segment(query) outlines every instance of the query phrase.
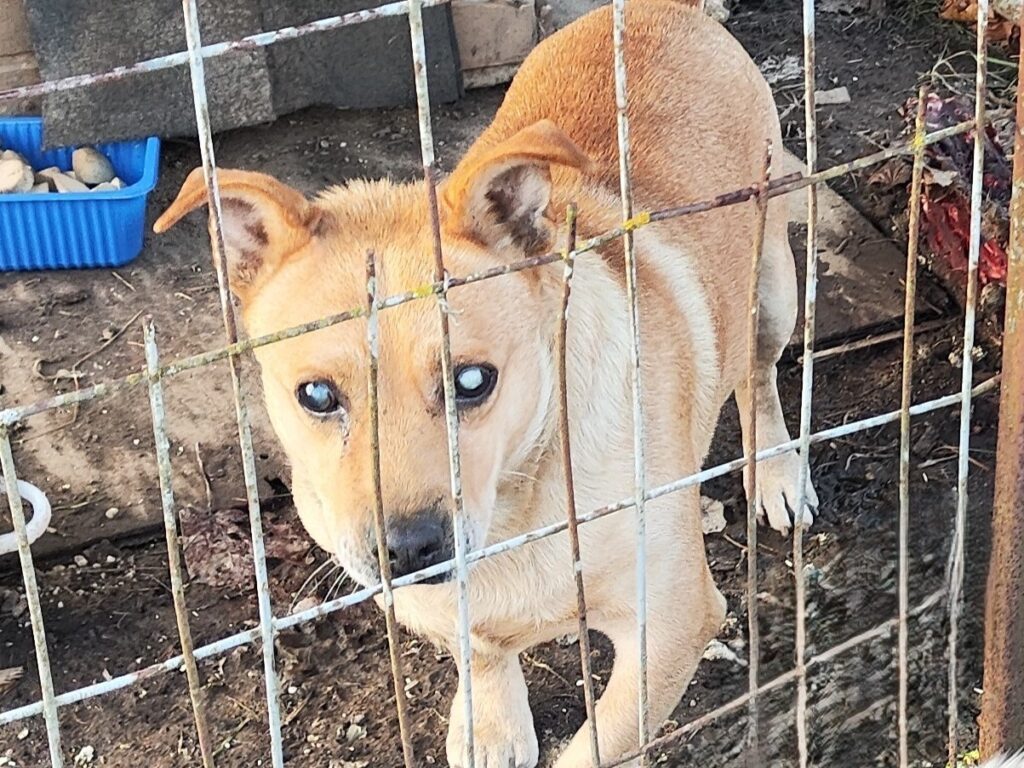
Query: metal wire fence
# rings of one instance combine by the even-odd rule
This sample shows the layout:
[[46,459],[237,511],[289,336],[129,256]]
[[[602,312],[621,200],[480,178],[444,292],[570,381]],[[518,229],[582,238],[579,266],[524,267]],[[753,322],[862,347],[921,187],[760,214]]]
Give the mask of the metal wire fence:
[[[978,0],[975,119],[927,134],[921,97],[912,140],[841,165],[818,169],[815,97],[815,2],[803,1],[806,171],[769,179],[770,151],[758,182],[723,195],[662,210],[635,212],[632,197],[624,0],[613,1],[613,38],[622,224],[593,238],[577,242],[574,210],[569,210],[569,239],[560,250],[469,275],[453,276],[446,271],[439,224],[422,10],[446,0],[409,0],[213,45],[202,44],[196,0],[182,0],[188,50],[104,72],[77,76],[0,92],[0,102],[43,95],[188,63],[209,205],[210,248],[217,271],[226,343],[222,348],[161,364],[153,322],[145,321],[145,370],[35,402],[0,409],[0,463],[10,502],[36,654],[41,700],[0,713],[0,725],[43,715],[52,767],[64,766],[58,708],[129,687],[155,675],[185,669],[203,766],[215,765],[197,662],[258,641],[262,650],[272,766],[285,764],[274,640],[276,633],[382,595],[405,766],[416,766],[392,594],[395,588],[453,572],[458,599],[459,634],[458,657],[468,764],[474,756],[468,579],[470,564],[567,531],[576,580],[582,674],[593,764],[608,767],[638,760],[732,712],[747,708],[750,745],[758,742],[758,701],[768,693],[792,684],[796,690],[795,720],[799,766],[808,765],[808,670],[897,629],[899,766],[909,765],[907,712],[909,619],[945,601],[948,614],[948,747],[951,760],[958,754],[958,635],[962,601],[972,398],[996,390],[999,376],[974,385],[973,355],[981,229],[982,178],[986,95],[988,0]],[[266,336],[240,340],[230,296],[225,258],[221,200],[206,90],[205,59],[379,18],[408,14],[419,117],[421,155],[433,232],[434,282],[399,295],[379,296],[374,253],[368,256],[366,305]],[[769,681],[760,680],[755,492],[748,501],[747,596],[749,631],[749,692],[654,739],[659,724],[647,720],[647,665],[646,503],[747,467],[755,489],[759,462],[796,450],[801,458],[800,495],[806,494],[811,446],[898,422],[900,430],[898,615],[821,653],[808,656],[802,515],[795,515],[792,560],[795,583],[795,666]],[[446,295],[458,287],[554,263],[564,264],[562,310],[557,349],[562,458],[571,467],[566,388],[566,315],[576,261],[616,239],[624,248],[631,340],[632,403],[634,431],[634,494],[596,509],[577,512],[571,472],[565,472],[568,519],[468,552]],[[633,233],[654,222],[753,201],[760,218],[752,249],[748,354],[753,359],[758,318],[756,292],[768,199],[802,190],[808,201],[800,426],[797,438],[660,485],[647,484],[640,356],[643,348]],[[149,393],[171,581],[181,654],[144,668],[59,694],[54,689],[44,620],[10,441],[10,429],[36,414],[145,386]],[[272,611],[248,402],[241,382],[240,357],[253,349],[355,319],[367,318],[375,525],[382,583],[306,610],[276,617]],[[816,432],[812,428],[818,252],[818,185],[898,156],[913,157],[900,408]],[[258,626],[194,648],[179,551],[163,395],[165,379],[222,360],[230,365],[248,507],[259,614]],[[399,578],[391,578],[380,484],[377,383],[378,313],[410,301],[436,301],[443,343],[441,351],[455,558]],[[918,403],[912,403],[913,345],[920,202],[925,149],[940,140],[973,131],[974,153],[962,381],[960,391]],[[604,761],[599,753],[578,527],[628,508],[636,511],[636,609],[639,625],[639,750]],[[909,597],[910,424],[913,416],[960,407],[957,500],[947,584],[913,606]],[[750,419],[756,435],[756,398],[752,398]]]

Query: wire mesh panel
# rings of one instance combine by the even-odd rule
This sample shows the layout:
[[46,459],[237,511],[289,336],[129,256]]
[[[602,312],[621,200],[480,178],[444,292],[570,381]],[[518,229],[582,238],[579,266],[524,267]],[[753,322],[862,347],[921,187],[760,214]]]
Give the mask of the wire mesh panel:
[[[743,188],[662,209],[638,212],[634,208],[627,73],[630,31],[625,0],[613,0],[610,48],[613,54],[621,224],[596,236],[578,241],[576,207],[566,212],[567,239],[561,249],[462,276],[447,272],[441,228],[422,11],[443,0],[410,0],[212,45],[202,45],[196,0],[182,0],[188,50],[105,72],[78,76],[0,92],[0,102],[52,93],[188,63],[190,72],[209,215],[210,248],[216,272],[226,341],[223,347],[161,364],[153,321],[144,324],[146,366],[143,371],[33,402],[8,404],[0,410],[0,465],[11,506],[42,694],[39,701],[0,712],[0,726],[43,714],[52,766],[64,765],[58,708],[136,686],[155,675],[184,669],[203,766],[216,763],[197,663],[258,641],[261,649],[271,765],[285,765],[275,634],[380,596],[384,607],[389,657],[404,763],[417,766],[393,593],[398,588],[453,573],[457,607],[456,650],[463,723],[462,763],[474,766],[473,619],[470,603],[471,565],[564,532],[569,546],[564,566],[573,568],[589,752],[593,766],[648,764],[654,752],[731,713],[746,709],[748,747],[759,750],[759,702],[767,693],[793,688],[796,762],[808,766],[810,734],[808,671],[896,630],[898,765],[910,765],[908,717],[910,620],[945,602],[948,610],[948,746],[951,765],[958,755],[958,642],[963,593],[972,399],[997,389],[998,375],[976,384],[973,370],[985,135],[987,0],[978,2],[975,118],[952,127],[926,134],[924,89],[920,90],[913,139],[847,163],[819,170],[815,94],[815,2],[803,0],[806,172],[772,177],[772,146],[766,148],[762,173]],[[397,295],[380,296],[377,255],[366,254],[366,304],[268,335],[240,339],[231,296],[225,250],[224,212],[207,101],[204,60],[384,17],[408,14],[416,91],[421,158],[431,233],[432,281]],[[767,448],[758,448],[756,387],[751,383],[749,448],[745,456],[653,486],[647,473],[642,371],[644,334],[635,232],[651,224],[731,206],[748,205],[758,217],[747,292],[747,361],[753,378],[759,316],[758,288],[769,200],[803,191],[808,200],[800,422],[798,437]],[[54,688],[43,615],[9,432],[36,414],[145,387],[149,395],[171,584],[181,655],[89,685],[58,693]],[[286,616],[273,615],[249,408],[241,372],[241,357],[253,350],[357,319],[365,323],[370,413],[373,519],[380,583]],[[561,459],[568,518],[471,550],[462,484],[459,424],[452,353],[450,292],[465,286],[561,263],[563,271],[556,354]],[[657,736],[661,724],[649,720],[647,503],[743,470],[748,474],[747,547],[748,692]],[[906,278],[900,408],[815,431],[813,402],[818,262],[818,185],[900,156],[913,156]],[[178,540],[163,394],[164,380],[224,360],[229,364],[249,522],[259,620],[257,626],[193,648]],[[803,545],[812,448],[821,443],[899,423],[898,611],[895,617],[829,648],[810,653]],[[381,479],[378,380],[380,313],[417,301],[436,302],[441,343],[439,359],[449,476],[452,560],[392,578]],[[567,331],[575,265],[617,239],[622,245],[630,343],[629,367],[633,462],[633,495],[594,509],[577,509],[569,425]],[[962,383],[959,392],[913,403],[913,342],[923,163],[927,146],[973,131],[974,151]],[[579,529],[627,509],[635,522],[635,606],[638,646],[636,749],[625,755],[601,755]],[[909,585],[910,454],[912,417],[958,407],[960,411],[956,515],[946,585],[911,605]],[[758,467],[765,461],[795,451],[799,456],[798,495],[793,513],[794,663],[789,672],[761,681],[757,565]]]

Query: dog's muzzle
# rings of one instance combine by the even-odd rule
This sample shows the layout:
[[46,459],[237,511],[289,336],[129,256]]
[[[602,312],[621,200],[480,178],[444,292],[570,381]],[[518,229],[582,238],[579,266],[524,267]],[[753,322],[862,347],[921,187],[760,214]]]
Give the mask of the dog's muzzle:
[[[450,519],[446,511],[437,505],[408,514],[392,517],[387,524],[387,543],[392,578],[398,578],[451,559],[454,555],[454,546]],[[450,579],[450,572],[428,578],[418,583],[433,584],[442,583]]]

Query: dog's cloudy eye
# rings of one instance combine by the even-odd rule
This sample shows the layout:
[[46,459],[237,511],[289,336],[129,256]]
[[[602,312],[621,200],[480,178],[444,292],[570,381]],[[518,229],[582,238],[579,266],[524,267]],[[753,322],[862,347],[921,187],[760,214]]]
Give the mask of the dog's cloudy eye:
[[322,380],[303,383],[299,385],[296,395],[301,406],[307,411],[316,415],[328,415],[338,410],[340,406],[340,399],[333,384]]
[[486,364],[472,364],[459,366],[454,373],[456,398],[459,404],[465,406],[477,405],[487,398],[494,389],[498,374],[495,368]]

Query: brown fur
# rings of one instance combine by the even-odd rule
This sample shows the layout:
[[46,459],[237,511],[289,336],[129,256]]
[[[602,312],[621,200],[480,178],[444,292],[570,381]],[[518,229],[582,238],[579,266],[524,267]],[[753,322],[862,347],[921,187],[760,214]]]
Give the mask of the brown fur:
[[[563,212],[576,201],[584,237],[621,224],[610,10],[602,7],[546,40],[525,61],[494,120],[440,188],[443,253],[450,273],[464,275],[559,246],[564,242]],[[667,221],[637,231],[647,485],[664,483],[700,470],[723,402],[733,391],[746,414],[746,291],[756,218],[750,203]],[[266,333],[365,304],[365,254],[376,253],[382,295],[414,289],[433,280],[432,237],[423,183],[354,182],[311,201],[263,174],[223,170],[219,175],[232,284],[251,335]],[[697,12],[662,0],[645,0],[627,5],[627,56],[635,209],[652,209],[698,200],[757,182],[767,141],[781,154],[781,134],[771,93],[752,61],[723,29]],[[562,267],[552,266],[451,290],[452,355],[456,363],[488,362],[500,371],[494,394],[459,419],[463,482],[472,549],[566,518],[567,510],[557,436],[554,343]],[[376,579],[366,391],[366,323],[355,321],[258,349],[268,413],[292,463],[294,499],[307,531],[365,584]],[[539,759],[518,652],[575,628],[576,596],[564,533],[473,565],[469,582],[476,766],[534,766]],[[568,336],[570,424],[579,512],[633,496],[633,439],[623,245],[614,242],[577,261]],[[440,385],[438,309],[432,299],[385,310],[380,317],[380,430],[383,497],[389,528],[449,499],[448,461]],[[651,723],[654,728],[672,711],[724,614],[724,601],[713,584],[703,549],[698,490],[693,487],[648,503],[648,645]],[[601,752],[605,761],[636,748],[637,696],[634,513],[626,510],[580,528],[590,626],[610,636],[616,647],[616,666],[597,710]],[[766,227],[757,372],[760,448],[788,439],[775,385],[775,363],[796,321],[796,287],[784,205],[771,203]],[[457,648],[455,591],[450,584],[403,587],[394,596],[400,622],[450,649]],[[774,527],[788,529],[800,467],[791,453],[760,465],[758,504]],[[344,398],[344,411],[328,418],[312,418],[296,401],[298,384],[330,380]],[[160,232],[207,200],[197,171],[155,227]],[[464,765],[461,684],[452,711],[447,752],[451,765]],[[558,759],[558,768],[590,765],[586,725]]]

